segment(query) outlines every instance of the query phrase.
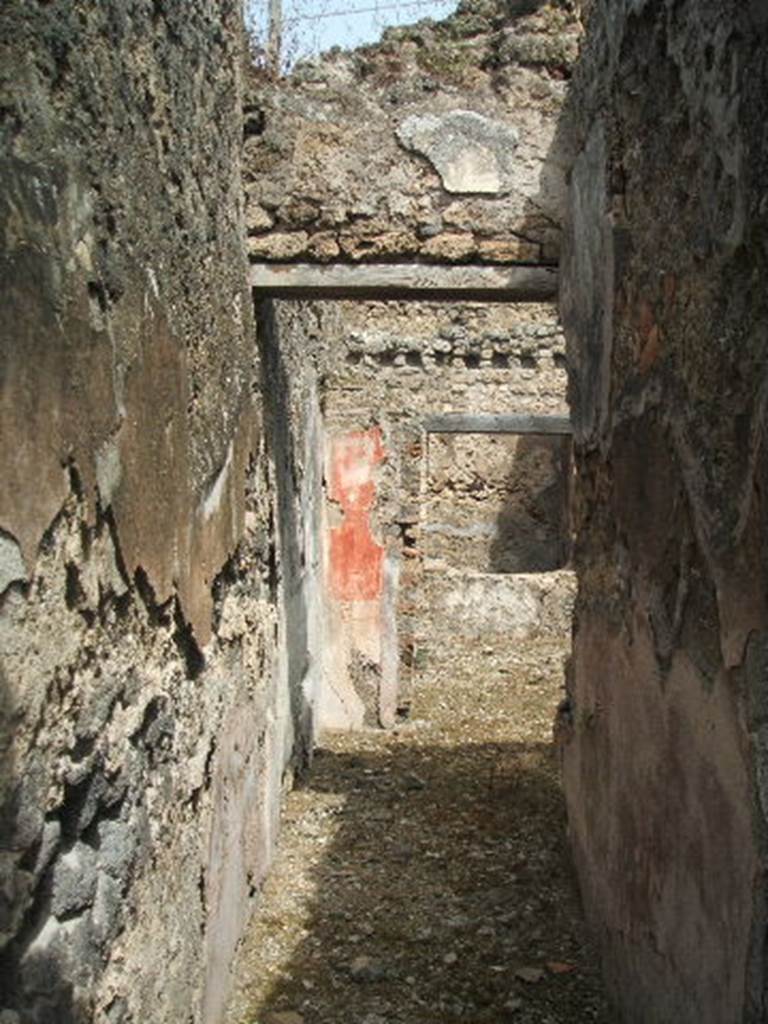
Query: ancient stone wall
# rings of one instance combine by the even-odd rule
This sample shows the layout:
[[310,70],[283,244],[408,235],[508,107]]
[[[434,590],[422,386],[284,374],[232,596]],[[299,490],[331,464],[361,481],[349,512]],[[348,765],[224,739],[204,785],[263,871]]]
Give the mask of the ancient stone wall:
[[550,2],[506,2],[470,0],[449,20],[386,31],[382,43],[349,53],[336,52],[300,67],[289,79],[270,89],[257,79],[246,117],[245,174],[249,255],[256,260],[375,261],[398,259],[480,263],[549,262],[557,260],[568,134],[558,120],[581,31],[580,22],[568,5]]
[[0,280],[0,475],[1,820],[0,859],[0,1007],[9,1021],[215,1022],[225,995],[230,956],[269,857],[284,766],[290,757],[296,716],[275,665],[274,577],[280,572],[270,532],[269,474],[259,428],[258,370],[242,246],[239,3],[209,0],[34,4],[11,0],[0,9]]
[[[558,436],[431,433],[430,420],[441,414],[491,414],[501,411],[557,417],[565,414],[564,340],[551,306],[277,301],[259,314],[273,325],[282,370],[269,373],[275,390],[289,406],[293,431],[274,447],[287,453],[284,474],[294,510],[282,522],[293,522],[281,585],[294,594],[301,686],[314,708],[314,721],[325,727],[391,724],[417,676],[411,669],[431,651],[449,659],[455,644],[505,644],[510,616],[499,610],[506,599],[525,612],[522,636],[531,637],[541,624],[549,647],[567,648],[571,588],[567,571],[560,585],[515,583],[515,572],[542,573],[565,566],[569,556],[570,524],[566,506],[570,468],[570,440]],[[310,626],[307,609],[316,609]]]
[[504,574],[552,571],[564,567],[569,555],[568,483],[570,472],[570,437],[520,434],[469,434],[431,434],[427,441],[429,447],[423,523],[423,550],[429,565],[440,563],[449,568]]
[[[374,421],[383,432],[386,460],[380,472],[374,520],[377,535],[397,573],[398,588],[391,598],[395,607],[399,703],[405,703],[427,658],[450,658],[457,645],[503,642],[503,628],[495,625],[495,598],[473,604],[469,592],[487,586],[494,596],[506,586],[497,575],[562,568],[568,559],[569,521],[564,507],[570,468],[568,442],[538,435],[444,434],[430,430],[430,422],[441,415],[491,415],[504,412],[561,416],[566,413],[564,341],[552,308],[546,305],[344,303],[336,313],[337,357],[326,378],[325,415],[330,432],[354,431]],[[518,474],[527,461],[524,481]]]
[[[551,306],[336,302],[308,304],[292,315],[288,303],[275,303],[280,349],[292,366],[288,388],[318,396],[298,403],[296,416],[320,409],[324,442],[324,540],[319,562],[303,558],[295,577],[298,591],[322,589],[322,643],[308,661],[321,666],[325,685],[305,684],[319,696],[319,721],[325,725],[391,724],[404,693],[400,669],[426,650],[434,609],[455,602],[469,575],[560,569],[568,559],[569,525],[566,511],[569,447],[563,440],[498,438],[472,434],[450,441],[427,429],[429,416],[444,413],[566,413],[564,342]],[[255,79],[246,112],[245,180],[249,255],[253,261],[551,263],[558,255],[569,136],[558,119],[582,28],[577,14],[566,3],[468,3],[447,21],[386,32],[382,43],[353,52],[326,55],[274,85]],[[291,461],[298,468],[313,461],[297,438]],[[441,453],[464,469],[441,469]],[[473,451],[474,468],[453,450]],[[457,627],[451,639],[465,643],[468,633]],[[472,625],[472,642],[483,629]]]
[[766,219],[768,22],[763,4],[711,0],[693,3],[594,1],[588,40],[569,106],[581,147],[572,171],[563,267],[563,313],[568,340],[576,465],[576,561],[579,579],[570,703],[561,721],[571,836],[587,910],[601,940],[607,979],[622,1021],[688,1023],[765,1020],[766,695],[766,473],[765,422],[768,315]]
[[312,745],[322,714],[322,703],[326,690],[326,597],[324,587],[323,537],[325,529],[324,465],[325,441],[322,405],[322,384],[328,363],[328,346],[318,310],[313,303],[275,302],[266,300],[257,305],[257,329],[263,387],[265,435],[272,458],[272,485],[276,500],[277,558],[274,587],[281,627],[278,672],[291,699],[294,719],[298,724],[295,755],[300,765],[311,758]]

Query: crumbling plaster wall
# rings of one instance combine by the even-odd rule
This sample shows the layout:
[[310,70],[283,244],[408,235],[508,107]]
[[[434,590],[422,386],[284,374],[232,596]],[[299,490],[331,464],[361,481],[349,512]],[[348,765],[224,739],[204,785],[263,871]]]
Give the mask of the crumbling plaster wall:
[[9,1021],[213,1022],[224,1001],[231,953],[269,858],[283,773],[291,752],[296,717],[275,664],[276,609],[269,583],[278,570],[269,528],[272,514],[259,420],[258,371],[242,241],[239,7],[235,0],[27,3],[11,0],[0,9],[0,279],[0,462],[0,596],[1,698],[0,1005]]
[[695,3],[596,0],[569,110],[581,142],[573,168],[562,270],[562,310],[567,333],[576,462],[576,564],[579,578],[570,705],[563,713],[564,761],[571,836],[587,910],[601,941],[607,978],[622,1022],[714,1023],[765,1020],[766,696],[766,485],[765,413],[768,347],[766,176],[768,172],[768,18],[763,4],[705,0]]

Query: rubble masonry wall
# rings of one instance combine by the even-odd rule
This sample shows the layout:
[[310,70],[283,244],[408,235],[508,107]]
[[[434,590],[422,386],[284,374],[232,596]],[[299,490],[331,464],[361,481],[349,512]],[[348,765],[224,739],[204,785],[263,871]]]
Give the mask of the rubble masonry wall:
[[224,1003],[231,955],[269,860],[285,768],[302,721],[276,654],[278,620],[274,580],[280,571],[270,524],[273,468],[265,456],[260,422],[259,371],[243,248],[241,177],[240,5],[233,0],[29,4],[12,0],[0,11],[0,220],[2,297],[0,301],[0,591],[1,703],[0,1007],[24,1022],[214,1022]]

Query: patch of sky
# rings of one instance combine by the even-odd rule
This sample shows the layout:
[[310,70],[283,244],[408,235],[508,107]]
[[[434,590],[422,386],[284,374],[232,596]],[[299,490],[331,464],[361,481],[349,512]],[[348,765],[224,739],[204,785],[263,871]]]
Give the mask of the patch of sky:
[[246,0],[246,19],[249,32],[259,46],[266,46],[271,7],[278,3],[282,10],[282,63],[285,69],[304,58],[338,47],[349,49],[377,41],[385,28],[411,24],[426,18],[439,20],[452,14],[458,6],[458,0],[270,0]]

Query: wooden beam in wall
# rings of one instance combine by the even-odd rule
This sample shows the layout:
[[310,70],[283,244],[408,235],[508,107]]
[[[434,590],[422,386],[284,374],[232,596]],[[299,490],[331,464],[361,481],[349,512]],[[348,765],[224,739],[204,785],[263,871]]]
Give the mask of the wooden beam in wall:
[[292,299],[327,299],[437,301],[458,302],[551,302],[557,298],[557,268],[549,266],[519,266],[396,264],[303,264],[257,263],[250,266],[250,282],[256,298]]
[[525,414],[448,414],[430,416],[424,423],[425,430],[429,433],[449,433],[454,434],[477,433],[569,435],[573,432],[569,417]]

